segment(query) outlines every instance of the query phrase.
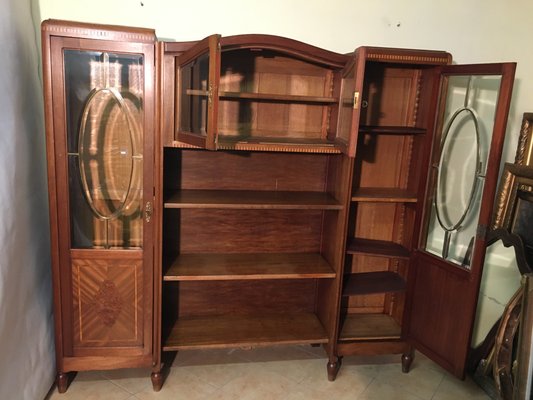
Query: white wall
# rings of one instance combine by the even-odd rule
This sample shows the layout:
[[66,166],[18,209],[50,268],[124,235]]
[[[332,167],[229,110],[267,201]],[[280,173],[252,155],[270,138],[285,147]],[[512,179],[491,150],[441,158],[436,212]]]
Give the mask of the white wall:
[[55,366],[51,294],[51,271],[50,267],[48,213],[42,94],[38,72],[39,58],[30,2],[17,0],[0,0],[0,208],[0,399],[42,399],[48,391],[53,380]]

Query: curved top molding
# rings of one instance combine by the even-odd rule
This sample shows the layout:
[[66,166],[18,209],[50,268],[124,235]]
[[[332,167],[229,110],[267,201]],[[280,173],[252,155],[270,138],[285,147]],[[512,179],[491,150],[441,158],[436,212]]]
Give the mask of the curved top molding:
[[41,29],[43,34],[67,36],[78,38],[102,40],[114,40],[132,42],[152,43],[156,41],[155,30],[144,28],[135,28],[113,25],[94,24],[59,20],[50,19],[42,22]]
[[253,48],[274,50],[289,54],[305,60],[340,68],[344,67],[349,59],[349,56],[320,48],[295,40],[279,36],[262,34],[246,34],[232,36],[222,37],[220,43],[222,51],[227,50]]

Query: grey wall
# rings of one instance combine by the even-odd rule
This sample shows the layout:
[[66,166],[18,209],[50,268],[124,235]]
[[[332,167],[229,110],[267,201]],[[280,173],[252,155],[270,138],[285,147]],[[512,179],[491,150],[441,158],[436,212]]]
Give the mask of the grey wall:
[[29,1],[17,0],[0,0],[0,266],[0,399],[10,400],[27,399],[43,399],[53,382],[55,371],[51,290],[48,213],[42,91],[39,75],[39,57],[31,5]]

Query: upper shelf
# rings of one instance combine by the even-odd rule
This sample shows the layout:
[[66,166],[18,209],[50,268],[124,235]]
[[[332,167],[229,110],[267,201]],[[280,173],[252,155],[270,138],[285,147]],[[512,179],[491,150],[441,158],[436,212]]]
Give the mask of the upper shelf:
[[[300,95],[276,94],[247,92],[241,92],[219,91],[218,96],[223,99],[245,99],[261,101],[279,101],[301,103],[310,103],[329,104],[338,102],[338,98],[330,97]],[[193,96],[200,96],[207,97],[209,92],[205,90],[187,89],[185,94]]]
[[388,134],[391,135],[412,135],[425,134],[427,130],[423,128],[403,126],[378,126],[364,125],[359,127],[359,132],[362,133]]
[[168,196],[164,203],[164,208],[191,208],[214,209],[295,209],[318,210],[343,210],[343,205],[328,193],[320,192],[262,191],[234,190],[181,190],[175,192]]

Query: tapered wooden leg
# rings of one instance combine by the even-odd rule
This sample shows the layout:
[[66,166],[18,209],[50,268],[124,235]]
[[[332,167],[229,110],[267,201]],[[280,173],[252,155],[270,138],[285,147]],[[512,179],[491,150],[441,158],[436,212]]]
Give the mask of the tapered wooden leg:
[[340,368],[341,364],[341,359],[337,357],[334,361],[330,360],[327,364],[327,368],[328,380],[330,381],[334,381]]
[[412,363],[414,359],[414,350],[411,348],[408,352],[404,353],[401,358],[402,364],[402,372],[407,373],[411,370],[410,369]]
[[56,383],[57,387],[59,393],[65,393],[67,390],[69,382],[69,377],[67,373],[62,372],[58,372],[56,379]]
[[152,372],[151,376],[152,386],[153,384],[153,389],[155,392],[159,392],[161,390],[163,383],[164,380],[163,373],[160,371],[156,372]]

